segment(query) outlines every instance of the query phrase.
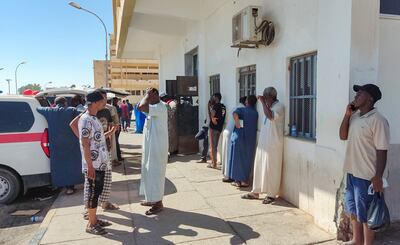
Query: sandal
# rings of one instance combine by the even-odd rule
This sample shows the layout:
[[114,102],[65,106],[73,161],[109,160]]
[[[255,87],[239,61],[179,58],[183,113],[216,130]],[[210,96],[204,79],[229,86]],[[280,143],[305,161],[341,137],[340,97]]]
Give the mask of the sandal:
[[262,202],[264,204],[270,204],[274,202],[275,200],[275,198],[269,197],[268,196],[266,197],[265,198]]
[[253,193],[251,192],[246,194],[245,194],[240,197],[243,199],[253,200],[257,200],[260,198]]
[[152,206],[156,204],[153,202],[141,201],[140,204],[142,206]]
[[229,183],[233,182],[235,180],[228,178],[224,178],[223,177],[222,182]]
[[232,182],[231,185],[236,187],[239,188],[246,188],[250,186],[251,185],[247,184],[243,185],[242,183],[238,182]]
[[104,228],[97,224],[96,225],[87,227],[86,230],[87,233],[95,235],[103,235],[107,234],[107,232]]
[[102,227],[104,227],[111,226],[112,224],[112,223],[106,220],[101,219],[97,219],[97,224]]
[[66,195],[71,195],[75,193],[75,189],[67,188],[65,192]]
[[162,211],[163,209],[163,205],[155,205],[153,206],[148,210],[144,213],[147,215],[153,215],[158,213]]
[[112,204],[114,203],[107,202],[105,206],[104,208],[103,206],[103,210],[105,211],[118,210],[120,209],[118,205],[116,204]]

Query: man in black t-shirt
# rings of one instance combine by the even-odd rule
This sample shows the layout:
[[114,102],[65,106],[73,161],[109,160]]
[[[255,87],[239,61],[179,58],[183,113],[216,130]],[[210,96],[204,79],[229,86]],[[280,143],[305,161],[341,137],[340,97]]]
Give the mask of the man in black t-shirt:
[[222,97],[220,93],[215,93],[212,97],[209,106],[209,112],[210,122],[209,126],[210,130],[209,131],[210,149],[210,154],[212,162],[211,164],[206,167],[213,168],[217,168],[217,155],[219,138],[222,131],[225,119],[226,109],[224,105],[220,102]]

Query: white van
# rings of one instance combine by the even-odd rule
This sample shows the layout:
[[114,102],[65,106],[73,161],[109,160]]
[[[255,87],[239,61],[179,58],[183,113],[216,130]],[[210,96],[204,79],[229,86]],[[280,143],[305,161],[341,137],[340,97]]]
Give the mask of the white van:
[[28,96],[16,96],[0,96],[0,203],[5,204],[12,202],[20,193],[24,193],[30,188],[48,185],[51,185],[48,132],[48,125],[46,119],[37,112],[36,108],[43,106],[50,106],[45,98],[36,98]]

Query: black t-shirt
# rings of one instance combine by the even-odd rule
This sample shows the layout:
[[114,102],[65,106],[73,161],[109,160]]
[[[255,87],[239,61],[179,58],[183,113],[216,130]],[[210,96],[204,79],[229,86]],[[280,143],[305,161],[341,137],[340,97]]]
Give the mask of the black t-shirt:
[[212,120],[210,120],[210,128],[221,132],[222,131],[225,119],[226,109],[224,105],[220,103],[216,103],[218,104],[213,105],[212,110],[215,111],[215,116],[213,117],[217,118],[217,125],[213,124]]

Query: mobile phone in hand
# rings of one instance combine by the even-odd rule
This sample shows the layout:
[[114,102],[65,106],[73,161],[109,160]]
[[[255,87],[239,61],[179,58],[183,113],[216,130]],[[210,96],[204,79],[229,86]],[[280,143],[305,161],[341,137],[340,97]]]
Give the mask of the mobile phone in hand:
[[350,106],[352,111],[356,111],[357,109],[352,103]]

